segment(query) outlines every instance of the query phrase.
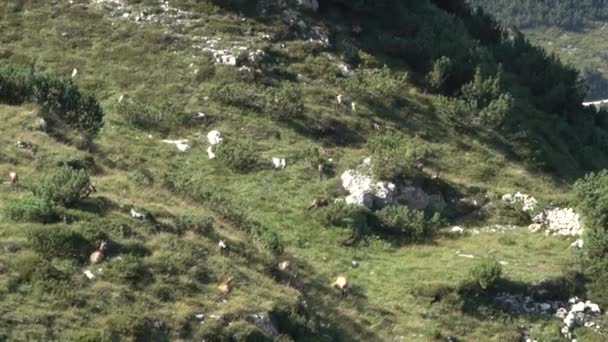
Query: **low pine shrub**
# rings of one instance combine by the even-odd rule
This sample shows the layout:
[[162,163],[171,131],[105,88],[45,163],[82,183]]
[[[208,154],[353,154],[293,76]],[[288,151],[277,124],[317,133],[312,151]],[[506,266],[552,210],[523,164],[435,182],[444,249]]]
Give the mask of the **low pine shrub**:
[[44,223],[44,224],[57,222],[59,219],[59,213],[53,206],[50,200],[47,198],[35,196],[30,196],[11,202],[4,210],[5,217],[13,221],[20,222],[31,222]]
[[394,206],[388,206],[380,210],[375,213],[379,223],[379,227],[382,231],[402,237],[411,242],[420,242],[433,236],[441,224],[441,219],[437,213],[428,220],[423,211],[411,210],[406,206],[392,205]]
[[470,273],[470,277],[473,282],[483,290],[486,290],[494,286],[501,276],[502,274],[502,267],[499,262],[492,258],[485,258],[478,262],[471,268]]
[[77,170],[67,166],[64,166],[57,171],[54,175],[37,184],[33,189],[33,193],[40,198],[45,198],[62,205],[66,207],[72,206],[82,199],[84,190],[90,185],[89,177],[85,170]]
[[67,259],[72,259],[81,262],[85,262],[95,247],[79,233],[67,226],[60,225],[51,227],[40,227],[32,229],[27,233],[27,239],[33,250],[43,255]]

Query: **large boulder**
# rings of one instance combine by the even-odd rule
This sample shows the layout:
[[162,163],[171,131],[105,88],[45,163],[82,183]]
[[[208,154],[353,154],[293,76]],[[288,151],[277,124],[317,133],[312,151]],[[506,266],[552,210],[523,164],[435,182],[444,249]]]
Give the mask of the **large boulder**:
[[369,208],[382,208],[389,205],[402,204],[407,205],[410,209],[423,210],[430,206],[434,206],[438,208],[444,203],[441,195],[428,195],[422,189],[412,186],[408,186],[404,188],[399,188],[393,183],[386,181],[374,181],[371,176],[352,169],[344,172],[341,176],[342,186],[349,194],[344,200],[349,204],[353,204]]

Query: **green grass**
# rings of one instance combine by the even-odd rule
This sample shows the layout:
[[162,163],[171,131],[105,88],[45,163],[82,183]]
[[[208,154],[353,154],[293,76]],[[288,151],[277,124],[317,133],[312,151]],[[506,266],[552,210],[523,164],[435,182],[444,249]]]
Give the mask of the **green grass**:
[[[14,261],[31,262],[31,249],[25,236],[39,224],[0,222],[0,244],[5,252],[0,257],[0,313],[0,334],[11,340],[64,340],[92,332],[149,340],[148,332],[172,340],[190,340],[212,335],[245,333],[253,328],[244,317],[249,313],[284,310],[291,312],[304,305],[312,340],[392,340],[402,335],[405,340],[426,340],[451,335],[467,340],[502,341],[517,340],[513,332],[524,324],[540,331],[553,322],[552,318],[516,317],[510,320],[487,304],[468,311],[449,301],[432,304],[418,292],[428,286],[457,286],[465,280],[473,260],[456,256],[457,251],[507,262],[503,276],[511,282],[532,283],[545,278],[562,276],[570,256],[569,241],[520,230],[507,232],[515,243],[504,243],[503,233],[485,233],[457,238],[439,237],[428,244],[400,246],[376,235],[351,248],[340,244],[351,235],[347,228],[322,227],[305,208],[314,196],[337,196],[340,174],[368,156],[363,143],[372,132],[372,121],[377,121],[385,129],[398,129],[411,138],[417,134],[433,153],[433,162],[441,166],[443,179],[463,194],[489,192],[495,195],[522,190],[541,199],[568,201],[568,184],[531,170],[483,140],[456,132],[436,114],[436,98],[419,91],[409,80],[399,88],[400,107],[362,100],[355,114],[334,109],[333,100],[340,87],[330,79],[306,74],[299,83],[305,107],[304,117],[292,125],[271,121],[267,113],[257,113],[205,99],[220,82],[238,82],[239,76],[229,67],[216,66],[214,74],[201,80],[194,75],[189,63],[207,63],[192,43],[193,37],[219,35],[226,41],[246,41],[251,45],[280,51],[280,44],[240,37],[240,19],[214,11],[200,24],[173,28],[173,33],[156,24],[137,25],[125,20],[110,21],[99,7],[36,4],[1,18],[0,62],[23,63],[67,76],[77,67],[76,85],[99,96],[106,113],[105,123],[91,152],[84,152],[32,130],[37,107],[0,105],[0,174],[19,171],[23,190],[14,193],[6,186],[0,187],[0,208],[25,195],[29,186],[55,169],[58,162],[88,156],[94,157],[98,170],[91,175],[99,190],[84,206],[64,211],[78,221],[68,225],[75,229],[94,228],[106,233],[114,246],[107,261],[93,268],[65,259],[50,259],[50,264],[66,276],[58,283],[22,281]],[[190,138],[194,149],[182,155],[171,145],[160,143],[165,134],[134,128],[117,110],[117,100],[121,94],[156,107],[169,100],[181,105],[186,112],[204,111],[210,118],[208,122],[170,128],[167,139]],[[248,220],[257,222],[278,235],[285,248],[283,256],[272,255],[260,237],[234,227],[212,207],[194,197],[171,192],[161,183],[165,174],[191,179],[203,189],[213,189],[240,207]],[[251,142],[258,158],[269,163],[272,156],[287,157],[286,170],[265,168],[244,173],[235,172],[216,161],[206,158],[206,132],[216,128],[226,136],[226,141]],[[151,225],[133,220],[119,206],[132,205],[150,211],[159,221],[170,224],[176,216],[192,214],[210,216],[215,222],[210,233],[159,231]],[[341,121],[358,135],[346,144],[324,142],[305,130],[324,115]],[[284,56],[274,63],[279,69],[296,72],[319,69],[322,62],[298,55],[298,41],[287,41]],[[335,177],[321,181],[300,156],[302,150],[311,146],[322,148],[322,156],[334,159]],[[267,269],[281,259],[291,259],[299,288],[276,282]],[[353,289],[345,301],[329,284],[341,273],[348,274]],[[232,274],[235,287],[225,301],[217,294],[216,285]],[[254,31],[273,32],[280,24],[246,20]],[[192,315],[222,315],[237,323],[221,325],[209,317],[202,325]],[[233,251],[229,258],[220,256],[216,245],[220,237],[228,239]],[[149,186],[135,181],[138,170],[146,170],[153,180]],[[87,280],[82,273],[85,268],[103,269],[94,281]],[[35,144],[35,152],[14,148],[17,139]],[[351,267],[352,260],[359,260],[359,268]]]

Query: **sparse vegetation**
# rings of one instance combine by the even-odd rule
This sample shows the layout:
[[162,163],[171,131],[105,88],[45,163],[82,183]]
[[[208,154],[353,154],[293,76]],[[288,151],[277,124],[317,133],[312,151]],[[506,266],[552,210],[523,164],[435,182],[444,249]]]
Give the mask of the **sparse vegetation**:
[[[492,234],[492,224],[529,224],[530,217],[517,208],[495,206],[501,193],[525,191],[548,201],[571,202],[568,183],[590,170],[605,167],[606,121],[582,108],[577,73],[514,33],[512,38],[488,16],[468,11],[462,1],[324,1],[316,14],[289,1],[284,9],[279,1],[200,1],[172,0],[166,3],[127,1],[129,17],[112,4],[25,1],[0,7],[0,64],[7,70],[0,79],[0,100],[0,179],[14,171],[20,173],[19,187],[0,183],[0,250],[0,310],[11,314],[0,321],[0,340],[263,340],[271,337],[260,322],[267,313],[278,333],[276,340],[387,341],[456,337],[460,340],[517,340],[525,333],[537,339],[550,335],[553,319],[505,313],[492,301],[493,289],[522,288],[546,278],[559,278],[576,254],[567,240],[517,229]],[[446,200],[442,215],[395,205],[374,211],[346,204],[338,176],[370,156],[374,179],[393,181],[397,187],[419,187]],[[469,105],[473,109],[453,118],[442,114],[444,101]],[[226,139],[212,148],[217,158],[208,159],[206,133],[217,129]],[[218,63],[209,48],[238,54],[237,66]],[[182,153],[161,143],[161,139],[188,139],[191,149]],[[342,273],[348,280],[348,296],[343,299],[330,283]],[[48,78],[39,98],[55,101],[46,111],[29,82]],[[493,261],[474,266],[483,254],[509,262],[503,267]],[[336,106],[337,93],[350,97],[357,106]],[[442,234],[445,224],[465,226],[464,233]],[[31,130],[41,114],[48,121],[50,130]],[[313,198],[324,198],[327,206],[306,210]],[[107,242],[101,261],[91,262],[91,254]],[[273,169],[270,162],[272,158],[286,158],[286,168]],[[231,278],[230,292],[220,293],[217,285]],[[264,51],[264,58],[248,60],[248,51]],[[17,140],[31,143],[35,148],[16,147]],[[475,281],[475,291],[457,288]],[[73,134],[82,136],[82,144],[74,144]],[[82,191],[93,183],[99,192]],[[220,240],[229,248],[220,252]]]

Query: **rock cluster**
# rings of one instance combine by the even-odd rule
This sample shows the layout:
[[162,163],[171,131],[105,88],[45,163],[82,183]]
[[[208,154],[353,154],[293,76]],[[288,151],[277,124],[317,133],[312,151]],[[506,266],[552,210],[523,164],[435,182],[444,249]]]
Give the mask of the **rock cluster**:
[[510,312],[522,314],[534,314],[552,316],[563,321],[564,325],[561,331],[566,338],[572,339],[572,331],[577,327],[593,328],[599,331],[601,326],[592,321],[593,317],[600,315],[601,311],[598,305],[588,301],[581,301],[576,297],[570,298],[568,302],[558,301],[551,301],[535,302],[530,296],[516,295],[504,292],[496,294],[495,300],[499,305]]
[[386,181],[375,181],[369,173],[370,159],[366,158],[361,168],[367,168],[366,172],[351,169],[344,172],[341,176],[342,186],[349,194],[345,199],[348,204],[353,204],[370,208],[381,208],[386,206],[399,204],[406,205],[411,209],[422,210],[430,206],[434,206],[439,207],[444,204],[443,198],[440,194],[429,195],[419,188],[411,185],[398,188],[394,183]]
[[547,208],[533,217],[533,222],[537,225],[533,227],[538,229],[539,225],[546,228],[546,234],[565,236],[580,236],[582,232],[582,227],[580,223],[580,216],[572,208]]
[[395,184],[388,182],[374,182],[371,176],[352,170],[346,170],[341,176],[342,185],[350,194],[345,199],[348,204],[353,204],[369,208],[378,207],[383,207],[392,204],[396,204],[395,193],[396,195],[396,188]]
[[507,203],[512,204],[518,203],[522,205],[522,210],[526,212],[530,212],[534,211],[537,204],[537,200],[533,197],[529,195],[521,193],[522,192],[518,192],[514,194],[506,194],[502,196],[502,200]]

